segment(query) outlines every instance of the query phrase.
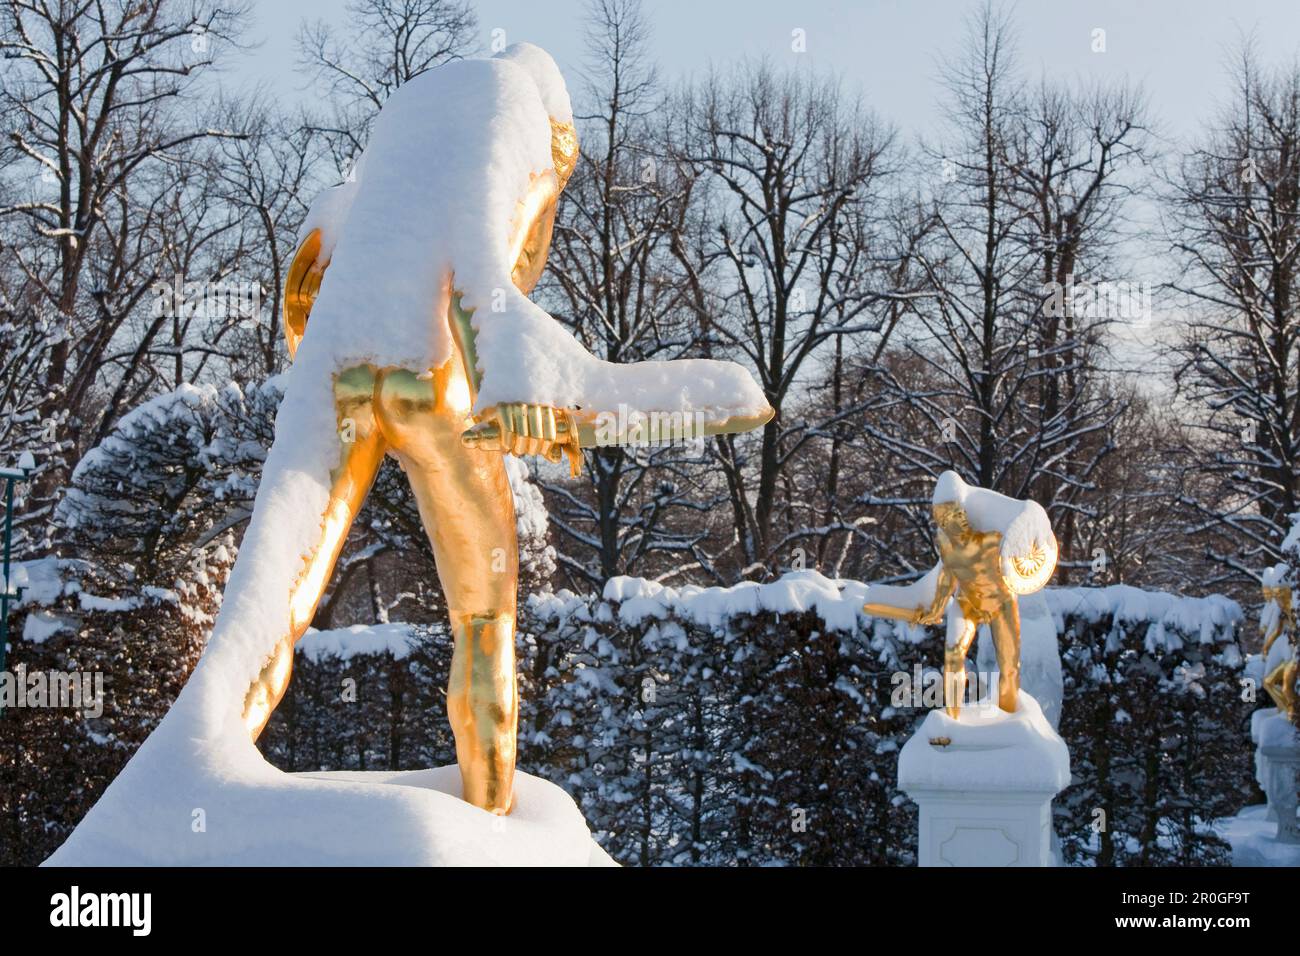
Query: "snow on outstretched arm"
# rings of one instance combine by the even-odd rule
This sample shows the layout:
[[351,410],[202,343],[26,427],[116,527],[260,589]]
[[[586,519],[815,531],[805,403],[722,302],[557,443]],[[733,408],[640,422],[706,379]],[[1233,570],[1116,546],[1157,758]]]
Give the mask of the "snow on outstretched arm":
[[571,116],[562,81],[545,53],[521,44],[497,58],[450,63],[404,84],[386,103],[351,181],[324,193],[313,206],[303,230],[322,229],[321,255],[331,257],[307,336],[331,352],[338,369],[362,363],[418,369],[439,367],[453,352],[446,316],[454,292],[472,315],[481,384],[475,411],[510,402],[595,410],[611,399],[642,412],[701,412],[717,417],[762,415],[768,402],[749,373],[736,363],[712,360],[612,364],[593,357],[567,330],[513,285],[512,241],[537,178],[554,172],[551,120]]
[[908,620],[914,623],[935,623],[953,591],[954,583],[950,575],[945,574],[942,564],[938,564],[923,576],[910,584],[901,586],[878,584],[869,585],[865,595],[864,612],[871,616]]

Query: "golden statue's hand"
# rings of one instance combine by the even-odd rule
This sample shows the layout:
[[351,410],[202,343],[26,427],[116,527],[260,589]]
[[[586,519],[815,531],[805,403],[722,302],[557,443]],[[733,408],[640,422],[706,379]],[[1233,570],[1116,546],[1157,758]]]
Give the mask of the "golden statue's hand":
[[567,451],[572,461],[577,452],[577,433],[567,412],[552,406],[524,403],[507,403],[492,406],[474,426],[462,433],[462,443],[465,447],[485,451],[498,451],[519,456],[539,455],[553,462],[559,462]]

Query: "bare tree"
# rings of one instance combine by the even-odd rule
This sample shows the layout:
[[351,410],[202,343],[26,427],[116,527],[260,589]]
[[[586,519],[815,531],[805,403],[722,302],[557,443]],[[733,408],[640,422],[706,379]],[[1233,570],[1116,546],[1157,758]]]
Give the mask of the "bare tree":
[[192,121],[197,111],[184,109],[219,45],[237,43],[247,7],[236,2],[158,0],[52,4],[7,0],[0,7],[0,50],[4,63],[2,105],[7,176],[28,186],[0,207],[0,223],[7,235],[5,250],[32,290],[39,292],[43,321],[55,324],[41,368],[45,393],[40,415],[54,426],[61,456],[46,464],[35,498],[48,504],[83,449],[83,437],[95,434],[96,388],[115,338],[155,277],[156,261],[131,221],[143,211],[155,208],[159,197],[152,189],[167,180],[161,169],[197,140],[229,134]]
[[1100,282],[1131,293],[1135,284],[1110,282],[1110,250],[1120,238],[1122,201],[1133,186],[1127,174],[1144,160],[1145,107],[1141,95],[1121,86],[1074,90],[1045,83],[1028,90],[1017,71],[1014,36],[1007,13],[987,3],[969,19],[964,47],[944,68],[949,126],[943,146],[925,148],[929,173],[927,199],[916,211],[914,263],[931,295],[915,302],[895,340],[899,347],[878,366],[879,406],[864,430],[892,459],[898,474],[893,488],[867,500],[888,509],[907,508],[913,525],[923,524],[932,479],[952,467],[981,485],[1019,497],[1035,496],[1048,508],[1061,537],[1068,568],[1078,514],[1088,515],[1093,472],[1112,447],[1107,430],[1123,407],[1105,386],[1106,327],[1116,319],[1113,293],[1098,300],[1093,286]]
[[1262,566],[1278,561],[1291,514],[1300,509],[1300,315],[1297,311],[1298,252],[1300,241],[1300,66],[1269,71],[1260,65],[1251,45],[1245,44],[1236,63],[1234,96],[1216,125],[1181,165],[1170,200],[1172,244],[1184,267],[1173,287],[1187,294],[1194,308],[1185,331],[1177,382],[1181,391],[1204,412],[1195,424],[1209,439],[1196,467],[1211,480],[1201,494],[1185,496],[1183,502],[1193,515],[1188,533],[1215,527],[1229,532],[1228,547],[1211,549],[1211,558],[1230,579],[1252,581]]
[[318,188],[332,184],[320,178],[326,164],[321,162],[319,138],[304,124],[295,121],[271,104],[264,92],[249,97],[234,99],[223,107],[231,126],[238,116],[245,139],[223,139],[216,143],[211,166],[215,180],[213,196],[228,208],[240,224],[236,260],[245,280],[258,282],[260,310],[252,319],[241,313],[227,314],[208,335],[213,343],[226,343],[223,349],[232,364],[254,378],[276,373],[285,355],[280,324],[284,279],[295,250],[297,231]]
[[371,123],[388,96],[402,84],[443,62],[460,58],[476,48],[477,19],[468,0],[350,0],[347,6],[347,22],[341,33],[323,21],[302,24],[297,40],[300,67],[314,76],[319,86],[317,99],[330,105],[309,120],[310,127],[327,138],[340,170],[348,168],[368,140]]
[[1059,578],[1065,584],[1074,565],[1088,562],[1073,555],[1078,520],[1094,518],[1090,505],[1095,470],[1114,447],[1106,435],[1124,407],[1105,380],[1108,327],[1119,319],[1141,320],[1145,298],[1134,276],[1113,275],[1112,250],[1122,238],[1124,203],[1135,187],[1132,172],[1141,170],[1147,159],[1145,99],[1141,93],[1122,84],[1075,90],[1043,82],[1027,99],[1012,147],[1013,188],[1026,212],[1024,241],[1036,254],[1040,284],[1038,308],[1033,316],[1033,387],[1025,409],[1029,420],[1028,452],[1021,466],[1029,477],[1028,491],[1049,510],[1062,550]]
[[778,73],[767,64],[748,64],[729,81],[715,75],[687,97],[685,131],[676,147],[680,158],[705,176],[710,189],[699,205],[699,223],[677,250],[687,277],[703,345],[737,355],[753,369],[776,415],[761,432],[755,468],[747,462],[747,436],[722,438],[716,443],[733,513],[739,568],[743,571],[775,561],[810,535],[793,520],[777,527],[783,473],[821,432],[790,416],[814,362],[842,336],[874,334],[884,325],[883,311],[872,308],[888,297],[878,269],[860,268],[869,219],[890,172],[893,132],[857,103],[843,97],[836,80]]
[[[587,74],[577,113],[582,156],[562,199],[546,278],[538,292],[592,352],[611,363],[678,357],[692,347],[690,324],[670,249],[687,209],[695,182],[666,156],[665,103],[647,54],[647,29],[638,0],[595,0],[588,6]],[[583,483],[547,483],[553,526],[561,533],[560,560],[567,572],[586,586],[627,573],[664,577],[699,568],[706,560],[702,547],[711,532],[704,518],[713,503],[694,478],[700,467],[681,446],[638,448],[611,447],[588,452]]]

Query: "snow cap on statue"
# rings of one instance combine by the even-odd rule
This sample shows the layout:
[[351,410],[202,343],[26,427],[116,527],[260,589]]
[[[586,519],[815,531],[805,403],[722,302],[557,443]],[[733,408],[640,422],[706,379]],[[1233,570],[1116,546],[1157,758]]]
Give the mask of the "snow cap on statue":
[[932,504],[956,503],[962,507],[973,530],[984,533],[995,532],[1002,536],[1001,553],[1003,574],[1011,588],[1020,594],[1033,593],[1044,585],[1055,567],[1058,548],[1046,511],[1037,502],[1012,498],[990,490],[966,484],[956,472],[949,470],[942,473],[936,483]]
[[1265,587],[1272,587],[1279,586],[1284,583],[1290,567],[1284,563],[1280,563],[1264,570],[1261,579],[1261,585]]
[[525,42],[511,44],[493,58],[509,61],[522,68],[530,75],[537,86],[550,118],[559,122],[573,124],[573,115],[566,84],[560,71],[551,56],[538,46]]

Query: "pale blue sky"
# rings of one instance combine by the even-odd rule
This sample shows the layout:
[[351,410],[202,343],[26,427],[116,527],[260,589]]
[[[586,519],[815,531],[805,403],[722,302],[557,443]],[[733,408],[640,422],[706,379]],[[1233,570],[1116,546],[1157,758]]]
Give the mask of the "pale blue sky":
[[[670,82],[750,54],[837,71],[873,107],[908,134],[928,131],[936,119],[936,60],[959,41],[963,15],[977,0],[802,0],[798,3],[755,0],[646,0],[645,11],[653,31],[653,50],[663,78]],[[1022,0],[1014,7],[1022,64],[1058,77],[1126,75],[1145,84],[1164,130],[1182,136],[1210,115],[1224,88],[1223,58],[1240,33],[1255,30],[1265,57],[1290,59],[1300,54],[1300,0],[1088,0],[1084,2]],[[476,5],[485,50],[493,29],[505,29],[508,41],[528,40],[546,48],[572,79],[582,55],[582,0],[480,0]],[[345,0],[255,0],[256,21],[251,38],[265,43],[238,66],[241,76],[267,81],[286,94],[303,88],[303,78],[294,73],[293,36],[304,17],[341,23]],[[791,52],[791,30],[806,30],[807,53]],[[1091,52],[1092,29],[1106,29],[1106,53]]]
[[[979,0],[784,0],[645,0],[644,11],[652,32],[652,53],[665,85],[748,56],[767,56],[775,63],[838,72],[848,92],[860,92],[865,103],[898,128],[905,142],[937,131],[942,92],[936,79],[942,58],[961,44],[964,15],[978,6]],[[1292,61],[1300,55],[1300,0],[1021,0],[1012,7],[1021,65],[1031,76],[1043,72],[1056,79],[1125,77],[1145,86],[1165,156],[1176,156],[1181,145],[1214,117],[1229,91],[1225,62],[1243,34],[1253,34],[1266,62]],[[255,0],[256,20],[250,38],[263,46],[243,57],[233,73],[241,81],[266,83],[282,98],[307,94],[306,79],[295,71],[294,37],[304,17],[342,24],[346,0]],[[495,29],[505,30],[507,43],[526,39],[549,50],[575,90],[583,51],[583,0],[478,0],[481,49],[486,52]],[[1179,325],[1178,304],[1161,294],[1155,297],[1152,320],[1130,322],[1113,329],[1117,360],[1131,368],[1142,368],[1165,352],[1163,343]],[[1126,243],[1128,263],[1124,279],[1153,285],[1167,278],[1171,261],[1164,241]],[[1158,207],[1140,198],[1129,207],[1136,227],[1155,227]],[[796,27],[806,32],[806,53],[792,52],[791,35]],[[1093,53],[1093,30],[1105,29],[1106,52]]]

